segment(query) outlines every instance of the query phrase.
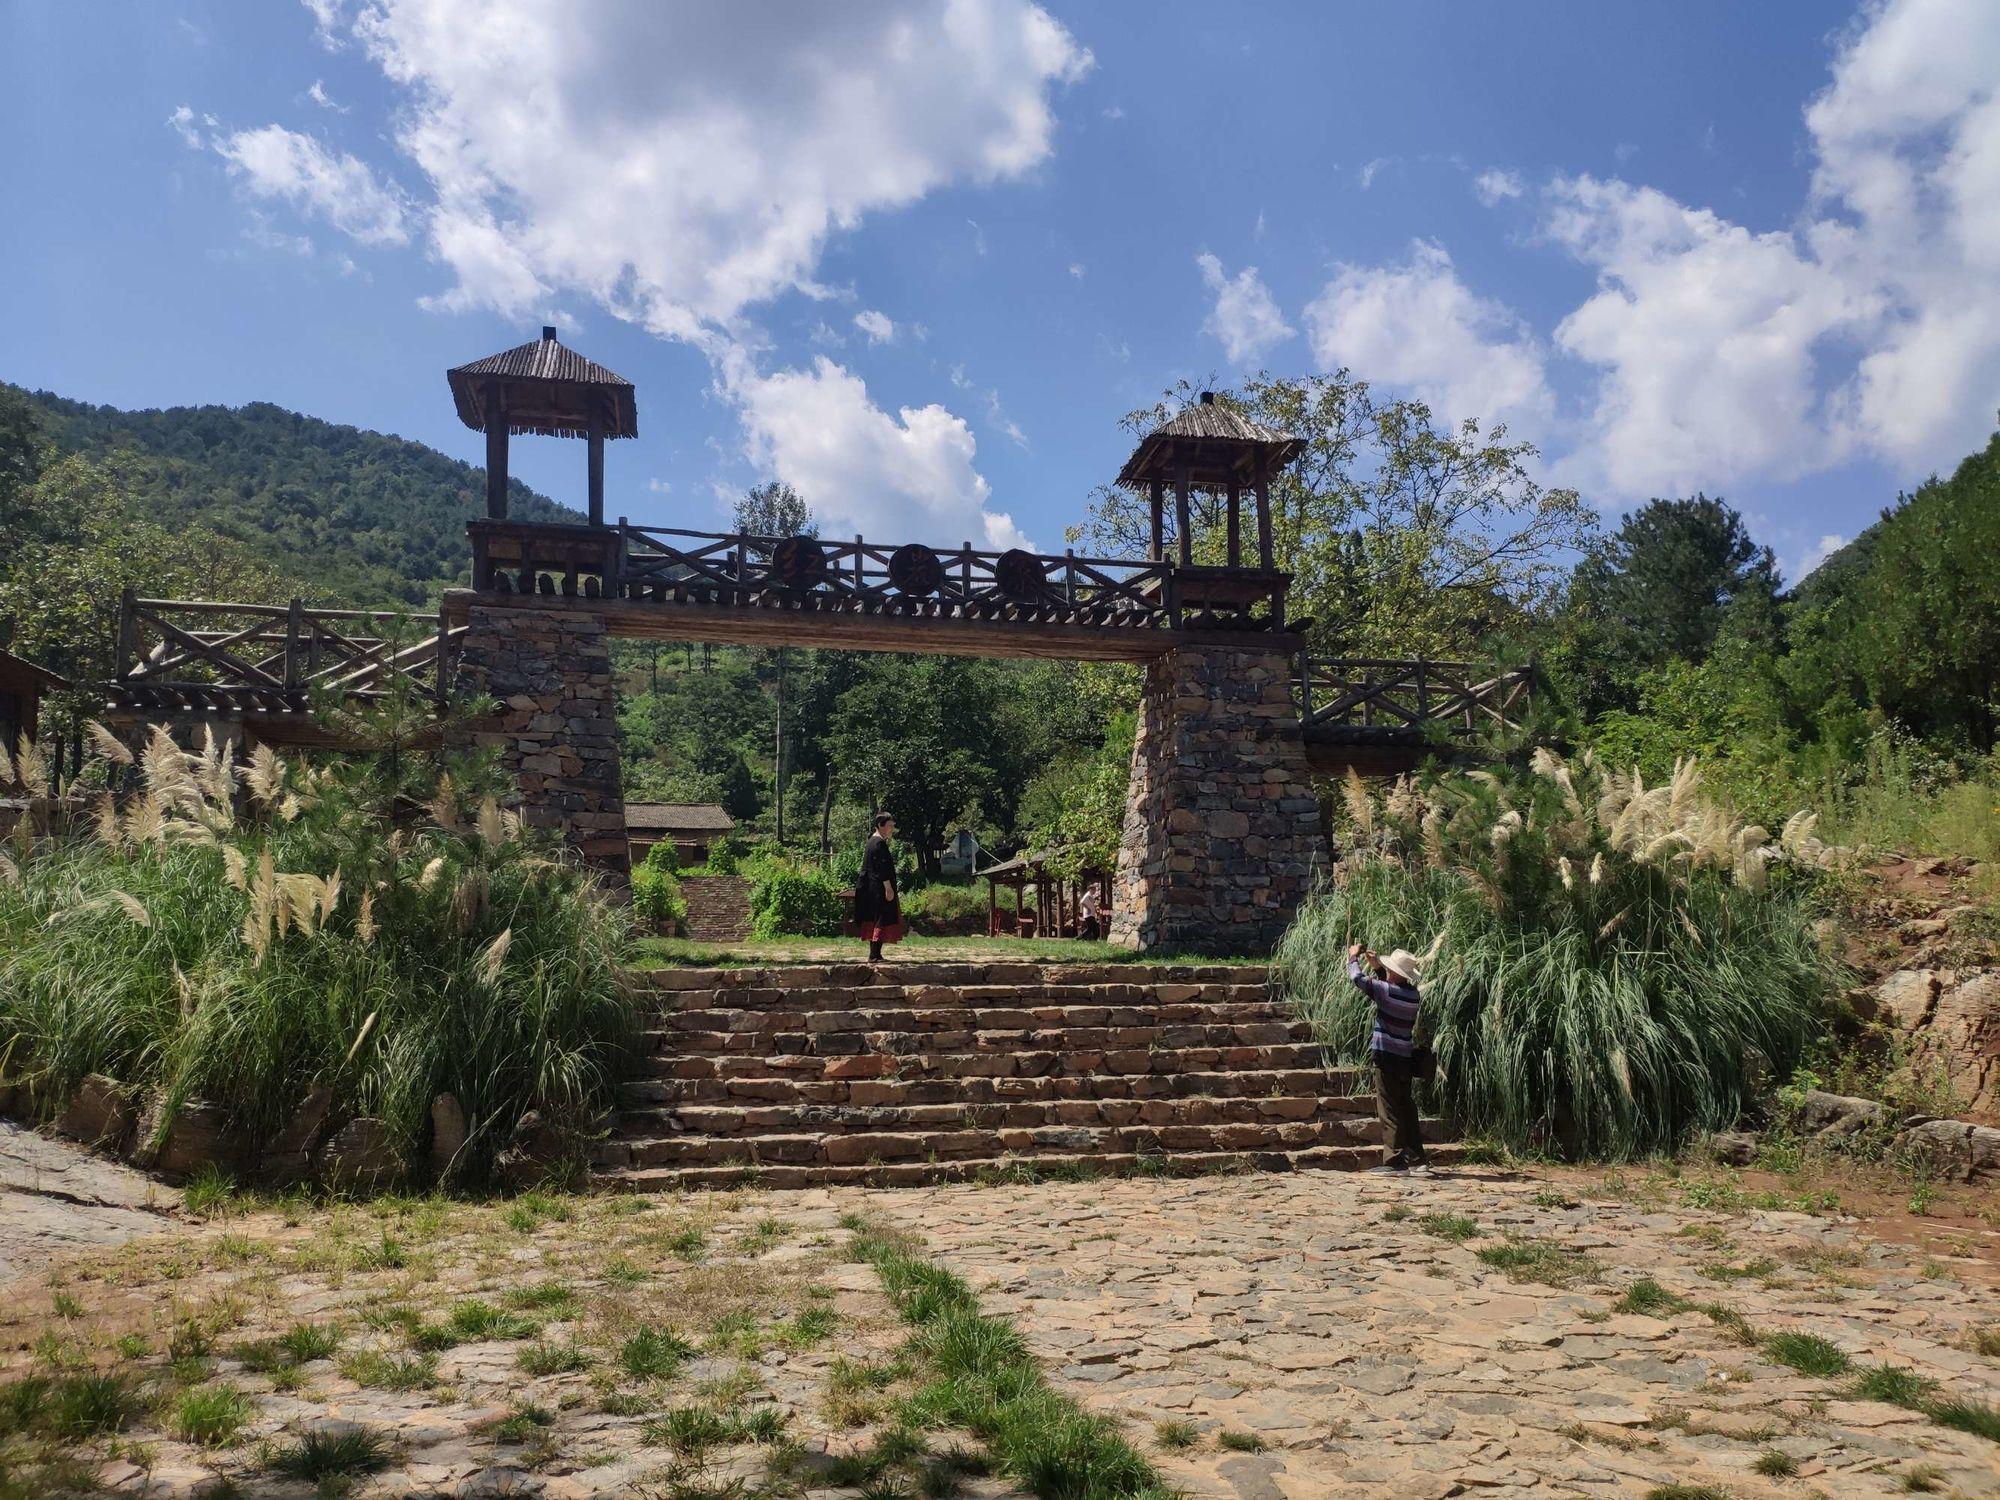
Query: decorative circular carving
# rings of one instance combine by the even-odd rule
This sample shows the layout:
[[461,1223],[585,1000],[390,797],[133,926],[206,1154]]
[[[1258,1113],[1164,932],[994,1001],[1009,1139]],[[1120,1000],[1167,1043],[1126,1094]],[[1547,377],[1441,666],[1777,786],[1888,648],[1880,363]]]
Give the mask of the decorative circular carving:
[[809,588],[824,580],[827,569],[825,550],[816,539],[805,536],[794,536],[780,541],[773,547],[771,557],[771,575],[775,581],[789,588]]
[[901,594],[925,596],[936,593],[943,581],[944,571],[941,561],[933,550],[921,543],[910,543],[897,548],[888,561],[888,575],[891,583]]
[[995,579],[1001,591],[1009,597],[1018,600],[1036,599],[1046,592],[1045,564],[1040,557],[1021,549],[1011,549],[1001,555],[995,566]]

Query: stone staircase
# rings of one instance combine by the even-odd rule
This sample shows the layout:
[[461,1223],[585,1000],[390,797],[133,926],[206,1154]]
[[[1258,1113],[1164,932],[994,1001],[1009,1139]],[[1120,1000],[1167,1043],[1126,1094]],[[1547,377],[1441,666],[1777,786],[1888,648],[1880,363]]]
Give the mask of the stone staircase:
[[597,1158],[606,1185],[650,1190],[754,1182],[775,1188],[847,1182],[904,1185],[996,1174],[1328,1168],[1374,1166],[1381,1129],[1352,1072],[1327,1068],[1308,1028],[1267,996],[1266,971],[1251,967],[897,962],[724,969],[667,969],[640,976],[657,998],[644,1067]]
[[737,942],[750,936],[749,881],[735,876],[683,876],[680,882],[687,909],[685,928],[688,939],[709,942]]

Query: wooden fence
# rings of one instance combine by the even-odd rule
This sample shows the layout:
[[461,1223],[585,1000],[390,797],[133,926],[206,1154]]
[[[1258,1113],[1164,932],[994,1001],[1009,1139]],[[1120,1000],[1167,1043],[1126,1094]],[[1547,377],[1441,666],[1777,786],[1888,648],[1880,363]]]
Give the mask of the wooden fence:
[[1483,726],[1518,728],[1518,713],[1531,697],[1534,674],[1533,667],[1498,671],[1491,666],[1460,662],[1303,656],[1299,669],[1299,707],[1306,730],[1330,726],[1366,729],[1417,729],[1435,723],[1467,731]]

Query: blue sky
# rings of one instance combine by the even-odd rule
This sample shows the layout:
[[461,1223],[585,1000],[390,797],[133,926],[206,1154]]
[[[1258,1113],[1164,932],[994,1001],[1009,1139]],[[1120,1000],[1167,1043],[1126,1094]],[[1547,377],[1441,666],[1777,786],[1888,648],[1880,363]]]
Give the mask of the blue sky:
[[[259,400],[418,439],[479,463],[480,440],[454,420],[441,372],[558,323],[566,340],[639,384],[642,438],[610,450],[609,509],[657,523],[711,527],[746,484],[788,476],[839,533],[1053,545],[1128,449],[1115,420],[1175,380],[1335,368],[1535,439],[1548,481],[1573,484],[1608,514],[1650,494],[1725,494],[1794,575],[1905,489],[1986,440],[2000,391],[2000,7],[1987,0],[1895,0],[1889,4],[1034,6],[1013,0],[868,5],[400,0],[146,4],[0,0],[0,192],[13,209],[0,243],[7,308],[0,378],[123,407]],[[583,465],[574,445],[522,440],[515,472],[558,498],[577,499]]]

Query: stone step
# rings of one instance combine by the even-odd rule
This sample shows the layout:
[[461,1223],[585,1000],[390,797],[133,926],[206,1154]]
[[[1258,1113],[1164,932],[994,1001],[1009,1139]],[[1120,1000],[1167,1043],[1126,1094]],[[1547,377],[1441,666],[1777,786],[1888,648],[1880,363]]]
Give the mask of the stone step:
[[1380,1144],[1382,1126],[1372,1113],[1343,1112],[1299,1121],[1262,1121],[1192,1125],[1048,1126],[1000,1129],[968,1127],[944,1130],[804,1131],[728,1137],[696,1134],[610,1139],[598,1146],[597,1163],[613,1167],[710,1166],[742,1163],[856,1165],[878,1162],[994,1159],[1052,1154],[1108,1155],[1301,1150],[1322,1146],[1363,1146]]
[[663,1012],[654,1018],[655,1032],[765,1035],[791,1032],[848,1033],[1029,1029],[1053,1027],[1135,1027],[1194,1024],[1293,1024],[1298,1014],[1281,1003],[1258,999],[1222,1002],[1087,1004],[1035,1001],[935,1007],[927,1003],[877,1004],[855,1008],[686,1009]]
[[966,1026],[968,1013],[957,1013],[958,1026],[949,1030],[894,1024],[894,1013],[885,1013],[883,1025],[836,1029],[654,1031],[643,1034],[642,1045],[660,1057],[705,1054],[844,1056],[881,1052],[902,1055],[919,1051],[941,1055],[1005,1053],[1058,1049],[1070,1052],[1133,1049],[1264,1046],[1311,1042],[1315,1036],[1309,1023],[1278,1020],[1126,1026],[1043,1024],[1005,1024],[976,1029]]
[[[608,1189],[647,1192],[744,1187],[787,1189],[841,1185],[900,1187],[964,1181],[988,1181],[994,1184],[1131,1175],[1205,1176],[1260,1171],[1361,1170],[1378,1165],[1381,1153],[1376,1147],[1317,1147],[1296,1151],[1180,1152],[1167,1155],[1050,1153],[1027,1159],[929,1161],[837,1166],[823,1164],[739,1165],[600,1170],[597,1181]],[[1435,1163],[1447,1166],[1462,1155],[1462,1148],[1440,1143],[1428,1152]]]
[[973,1078],[1035,1077],[1051,1073],[1084,1076],[1310,1068],[1321,1066],[1322,1048],[1312,1041],[1274,1044],[1193,1045],[1177,1047],[1102,1049],[1055,1047],[943,1053],[913,1049],[903,1055],[881,1050],[850,1053],[692,1053],[641,1058],[639,1076],[657,1078],[739,1078],[783,1076],[849,1079],[932,1077]]
[[1162,984],[1224,984],[1265,986],[1269,971],[1262,966],[1209,964],[1177,965],[1003,961],[982,962],[896,960],[874,965],[867,962],[727,967],[670,967],[630,971],[628,977],[640,988],[663,994],[694,990],[780,989],[793,991],[828,988],[851,989],[883,984],[963,987],[1120,984],[1151,987]]
[[802,1104],[866,1108],[926,1105],[965,1105],[1050,1100],[1141,1100],[1201,1097],[1210,1099],[1350,1095],[1359,1083],[1353,1071],[1313,1068],[1116,1075],[1038,1075],[1022,1077],[947,1077],[896,1079],[823,1079],[771,1076],[639,1079],[626,1086],[631,1104],[680,1108],[701,1104]]
[[1266,985],[1149,984],[879,985],[699,989],[659,993],[651,1009],[660,1017],[707,1011],[797,1013],[835,1013],[853,1010],[916,1009],[1026,1008],[1056,1006],[1151,1008],[1166,1006],[1273,1003]]
[[1089,1098],[997,1101],[986,1103],[953,1102],[888,1106],[741,1103],[629,1109],[621,1113],[613,1138],[635,1140],[678,1134],[720,1137],[807,1132],[849,1133],[924,1130],[1040,1128],[1046,1126],[1205,1125],[1314,1120],[1331,1116],[1366,1114],[1374,1109],[1372,1096],[1299,1094],[1287,1096],[1180,1096],[1155,1099],[1111,1099]]

